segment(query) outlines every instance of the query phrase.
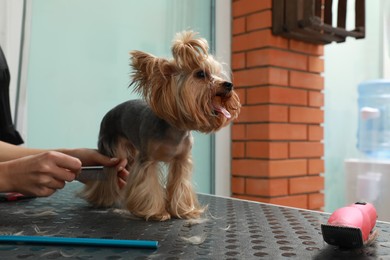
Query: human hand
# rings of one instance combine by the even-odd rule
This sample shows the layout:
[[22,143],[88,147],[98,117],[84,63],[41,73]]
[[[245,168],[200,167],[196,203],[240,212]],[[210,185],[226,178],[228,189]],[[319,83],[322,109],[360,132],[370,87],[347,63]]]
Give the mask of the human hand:
[[128,170],[126,169],[127,163],[127,159],[123,159],[119,160],[118,158],[118,163],[116,167],[117,167],[118,185],[121,190],[125,185],[126,185],[129,174]]
[[81,170],[81,161],[74,157],[59,152],[49,151],[33,155],[32,155],[9,161],[0,164],[1,169],[0,174],[1,191],[9,191],[18,192],[27,195],[31,195],[40,197],[49,196],[54,193],[57,189],[61,189],[65,186],[65,182],[74,180],[76,176]]
[[78,148],[80,149],[64,150],[60,151],[78,158],[81,160],[83,166],[94,166],[101,165],[107,167],[115,167],[117,171],[118,183],[119,188],[122,189],[126,185],[126,181],[129,174],[126,168],[127,164],[127,159],[111,158],[101,154],[97,150],[85,148]]

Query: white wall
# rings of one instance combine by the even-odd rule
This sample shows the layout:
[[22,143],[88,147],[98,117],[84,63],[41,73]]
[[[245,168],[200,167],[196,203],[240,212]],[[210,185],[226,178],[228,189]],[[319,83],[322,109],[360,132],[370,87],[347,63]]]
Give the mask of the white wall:
[[[172,0],[156,1],[136,1],[118,0],[114,1],[98,0],[41,0],[27,2],[31,3],[31,32],[28,59],[27,96],[28,114],[27,145],[31,147],[49,148],[66,147],[96,147],[100,121],[104,114],[110,109],[123,101],[138,97],[128,87],[130,82],[129,51],[140,50],[164,57],[171,57],[170,49],[172,38],[177,32],[188,29],[198,31],[202,37],[211,40],[211,1]],[[197,186],[197,191],[211,193],[212,169],[211,136],[194,132],[195,142],[193,147],[194,169],[193,179]]]
[[[325,121],[324,125],[325,133],[325,211],[332,211],[345,205],[344,192],[344,160],[348,158],[354,158],[359,157],[359,153],[356,148],[357,120],[357,87],[359,83],[365,80],[381,78],[382,74],[383,39],[382,14],[386,0],[371,0],[366,2],[366,36],[364,40],[348,39],[345,43],[337,44],[335,43],[325,46],[325,71],[324,75],[325,79],[325,104],[324,108],[325,114]],[[349,27],[354,22],[354,16],[347,17]],[[355,10],[352,5],[354,1],[348,1],[349,9]]]

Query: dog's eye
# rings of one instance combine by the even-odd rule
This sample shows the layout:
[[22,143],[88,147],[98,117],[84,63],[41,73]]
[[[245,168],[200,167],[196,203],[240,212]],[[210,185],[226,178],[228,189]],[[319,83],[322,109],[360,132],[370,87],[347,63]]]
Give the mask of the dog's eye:
[[198,71],[196,74],[196,77],[199,78],[203,79],[206,78],[206,75],[205,71],[201,70],[202,71]]

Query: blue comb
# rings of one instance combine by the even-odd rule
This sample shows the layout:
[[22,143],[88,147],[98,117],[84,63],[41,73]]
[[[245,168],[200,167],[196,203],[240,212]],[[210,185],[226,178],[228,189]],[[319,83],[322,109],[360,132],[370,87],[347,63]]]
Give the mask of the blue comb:
[[157,249],[158,245],[158,241],[144,240],[128,240],[110,239],[88,238],[81,238],[59,237],[31,236],[20,236],[0,235],[0,243],[18,243],[35,244],[58,245],[63,245],[86,246],[113,247],[123,247]]

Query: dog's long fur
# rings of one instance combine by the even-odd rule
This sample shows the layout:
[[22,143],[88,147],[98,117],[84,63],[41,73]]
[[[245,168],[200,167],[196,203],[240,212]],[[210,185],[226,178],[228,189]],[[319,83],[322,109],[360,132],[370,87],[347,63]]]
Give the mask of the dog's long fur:
[[[191,150],[193,141],[191,130],[207,133],[214,132],[225,126],[238,116],[240,108],[239,98],[233,89],[233,85],[222,77],[222,66],[208,52],[208,45],[205,39],[196,37],[195,32],[181,32],[175,39],[172,46],[173,59],[159,58],[147,53],[139,51],[131,52],[131,61],[134,90],[142,95],[145,100],[133,100],[122,103],[107,113],[101,123],[98,146],[100,152],[108,156],[128,159],[128,169],[130,173],[126,187],[120,191],[118,187],[115,169],[104,169],[109,176],[109,180],[86,183],[82,196],[93,205],[108,207],[115,204],[124,206],[133,214],[147,219],[166,220],[172,217],[179,218],[197,218],[204,210],[199,203],[191,182],[192,168]],[[168,175],[165,181],[161,172],[161,162],[168,164]]]

